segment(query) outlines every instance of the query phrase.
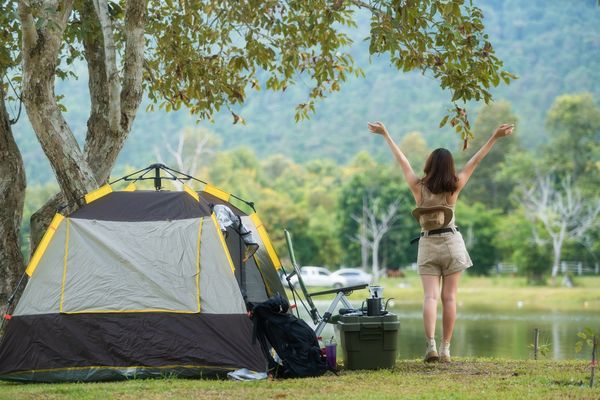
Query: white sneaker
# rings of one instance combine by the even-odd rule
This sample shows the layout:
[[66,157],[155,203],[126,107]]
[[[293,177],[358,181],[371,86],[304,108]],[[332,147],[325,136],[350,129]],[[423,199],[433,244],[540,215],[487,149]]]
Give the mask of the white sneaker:
[[429,339],[427,342],[427,348],[426,353],[424,359],[425,362],[434,362],[438,361],[439,357],[436,347],[436,343],[434,339]]
[[450,344],[451,343],[442,342],[441,347],[440,345],[439,361],[447,363],[451,362],[450,351],[449,352]]

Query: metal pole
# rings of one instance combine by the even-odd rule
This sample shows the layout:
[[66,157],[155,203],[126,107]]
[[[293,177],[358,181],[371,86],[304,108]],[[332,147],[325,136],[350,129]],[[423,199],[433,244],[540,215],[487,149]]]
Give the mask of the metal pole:
[[155,190],[158,191],[160,190],[162,186],[160,172],[160,168],[159,166],[155,166],[155,173],[154,182]]
[[595,334],[593,337],[592,356],[591,369],[590,386],[591,387],[593,387],[594,381],[594,377],[596,362],[596,355],[597,341],[597,337]]
[[296,261],[291,238],[290,232],[284,229],[284,232],[293,268],[297,276],[298,280],[298,284],[310,308],[309,312],[312,319],[315,325],[316,325],[320,322],[321,318],[316,307],[313,302],[312,299],[305,286],[300,273],[300,268]]
[[539,334],[539,330],[540,329],[536,328],[534,330],[534,360],[537,360],[538,358],[538,352]]

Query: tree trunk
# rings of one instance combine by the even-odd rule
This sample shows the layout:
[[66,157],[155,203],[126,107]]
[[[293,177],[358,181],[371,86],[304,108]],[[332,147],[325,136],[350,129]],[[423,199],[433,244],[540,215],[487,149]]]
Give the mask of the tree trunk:
[[[73,0],[66,0],[56,5],[56,10],[49,4],[40,5],[32,2],[40,9],[34,10],[30,4],[23,0],[19,1],[19,12],[23,33],[23,63],[22,96],[29,119],[45,154],[49,160],[57,180],[68,203],[83,205],[83,196],[98,187],[95,177],[88,165],[79,146],[58,105],[54,89],[54,84],[63,34],[72,9]],[[39,28],[35,26],[33,14],[40,13],[39,17],[46,21],[46,25]]]
[[553,247],[553,252],[554,260],[553,258],[552,278],[555,279],[558,274],[559,270],[560,261],[561,261],[562,248],[564,241],[566,229],[566,223],[563,223],[559,232],[553,235],[552,239]]
[[559,243],[555,242],[553,244],[553,263],[551,276],[552,286],[556,286],[557,282],[556,279],[559,271],[561,258],[562,248],[562,242]]
[[[144,41],[144,27],[147,4],[145,0],[131,0],[127,2],[125,29],[126,45],[124,57],[123,85],[120,95],[120,107],[114,107],[114,96],[111,98],[108,88],[111,84],[110,80],[119,79],[114,74],[109,77],[107,73],[104,42],[100,24],[93,6],[90,2],[76,3],[83,22],[87,29],[82,37],[89,78],[88,84],[91,103],[90,115],[88,119],[86,139],[82,164],[87,165],[94,178],[92,186],[84,194],[107,182],[111,171],[130,131],[143,94],[142,84]],[[32,248],[36,247],[48,226],[57,208],[62,205],[74,202],[60,192],[56,195],[31,217],[31,238]],[[64,184],[70,184],[66,192],[73,192],[75,184],[58,180],[64,194]],[[120,121],[118,126],[110,125],[111,119]],[[79,158],[79,147],[72,148],[71,148]],[[119,118],[114,115],[115,109],[120,113]],[[77,201],[74,207],[78,206]]]
[[361,241],[361,268],[365,271],[367,271],[369,254],[368,249],[368,244]]
[[375,284],[379,283],[380,274],[379,263],[379,249],[380,241],[376,239],[375,239],[373,243],[372,252],[372,261],[373,281]]
[[38,210],[30,216],[30,255],[32,255],[51,222],[52,218],[59,208],[65,204],[65,199],[62,193],[57,193]]
[[14,289],[19,277],[24,272],[24,261],[19,244],[19,235],[24,204],[26,180],[22,158],[13,136],[8,114],[5,107],[5,97],[0,81],[0,161],[0,197],[2,201],[0,208],[0,304],[4,303]]

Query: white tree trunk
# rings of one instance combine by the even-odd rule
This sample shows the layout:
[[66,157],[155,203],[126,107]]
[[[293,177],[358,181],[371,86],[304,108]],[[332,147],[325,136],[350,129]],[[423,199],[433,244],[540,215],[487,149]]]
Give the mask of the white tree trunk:
[[372,246],[372,267],[373,281],[375,284],[379,283],[380,276],[379,259],[379,252],[380,240],[377,239],[373,241]]
[[553,246],[553,262],[551,276],[553,280],[555,283],[560,267],[562,244],[555,243]]
[[552,278],[554,282],[559,272],[559,268],[561,261],[561,257],[563,244],[565,239],[566,228],[566,224],[562,224],[560,231],[552,235],[553,247],[553,259]]
[[570,177],[565,178],[561,183],[560,187],[555,187],[551,175],[538,179],[532,187],[526,188],[523,192],[523,204],[526,210],[526,215],[532,222],[532,232],[535,240],[539,243],[541,239],[537,234],[535,223],[540,220],[552,242],[553,252],[553,260],[551,273],[553,284],[556,284],[556,278],[558,274],[561,260],[562,248],[566,240],[571,239],[575,240],[583,238],[596,222],[596,218],[600,212],[600,198],[584,199],[577,189],[573,187]]
[[[379,249],[382,239],[393,226],[397,218],[399,206],[399,201],[391,203],[385,210],[379,207],[378,199],[373,200],[368,193],[363,198],[362,216],[358,217],[353,214],[352,218],[359,223],[359,234],[353,239],[361,244],[361,250],[363,245],[371,250],[371,266],[373,277],[373,281],[377,283],[381,275],[381,269],[379,263]],[[363,257],[363,263],[368,263]]]

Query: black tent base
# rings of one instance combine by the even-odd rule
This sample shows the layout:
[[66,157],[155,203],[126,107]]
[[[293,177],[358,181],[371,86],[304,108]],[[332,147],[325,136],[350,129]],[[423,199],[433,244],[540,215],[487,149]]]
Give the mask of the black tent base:
[[19,382],[36,383],[85,382],[115,381],[135,379],[170,378],[224,379],[232,369],[227,369],[215,367],[185,366],[145,367],[135,366],[137,367],[92,367],[70,368],[52,370],[24,371],[12,373],[4,375],[0,375],[0,380]]
[[0,346],[0,380],[44,382],[81,382],[163,377],[210,377],[242,368],[258,371],[266,370],[266,361],[258,343],[252,344],[252,323],[246,314],[184,314],[157,312],[158,313],[53,314],[14,316],[7,325],[7,330]]

